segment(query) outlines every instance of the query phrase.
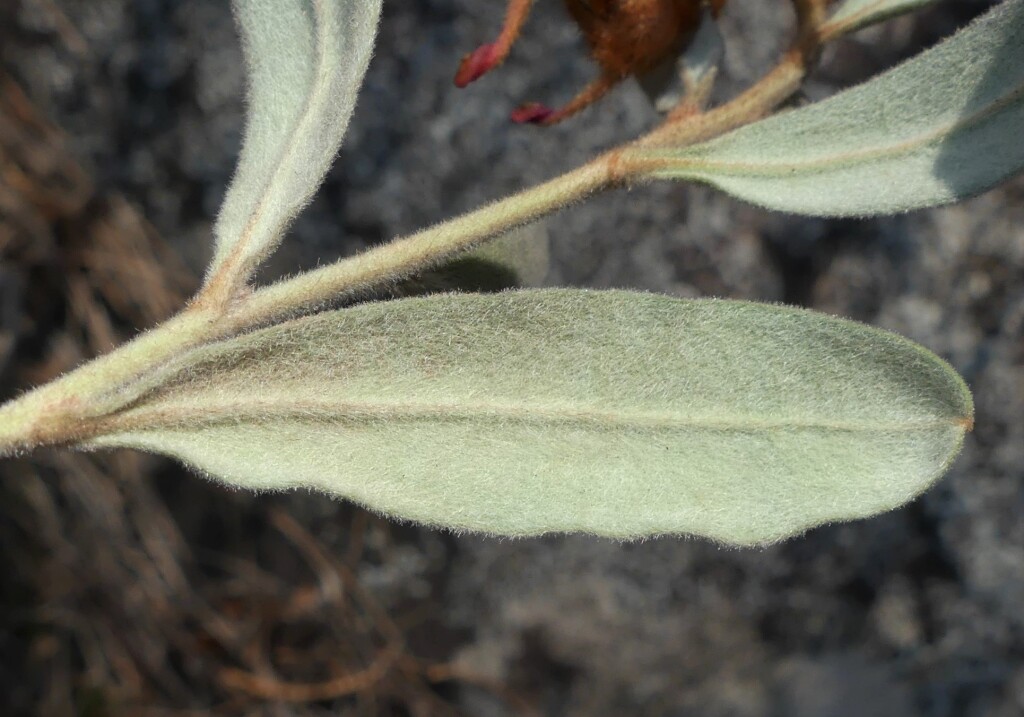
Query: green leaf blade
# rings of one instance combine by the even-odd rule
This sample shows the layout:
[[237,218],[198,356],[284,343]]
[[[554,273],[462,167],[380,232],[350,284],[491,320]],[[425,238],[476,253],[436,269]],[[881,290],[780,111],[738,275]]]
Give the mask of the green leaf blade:
[[245,277],[278,245],[287,227],[315,193],[331,165],[344,137],[372,52],[382,0],[232,0],[239,28],[248,72],[247,123],[238,167],[215,225],[216,246],[208,277],[215,276],[222,267],[233,262],[245,268]]
[[818,216],[858,216],[895,213],[962,200],[987,190],[1024,169],[1024,0],[1008,0],[958,34],[908,62],[860,86],[810,106],[773,116],[701,145],[679,149],[638,150],[631,157],[652,167],[650,177],[704,181],[740,198],[771,209]]
[[141,399],[115,417],[94,445],[129,446],[169,454],[232,484],[261,490],[306,487],[349,498],[383,513],[432,525],[503,535],[579,531],[624,538],[666,533],[689,533],[739,545],[775,541],[821,523],[870,515],[903,504],[940,476],[955,455],[973,416],[970,395],[954,371],[927,351],[892,334],[806,311],[725,301],[687,301],[628,292],[519,291],[495,296],[453,295],[365,305],[284,324],[194,352],[188,360],[157,377]]

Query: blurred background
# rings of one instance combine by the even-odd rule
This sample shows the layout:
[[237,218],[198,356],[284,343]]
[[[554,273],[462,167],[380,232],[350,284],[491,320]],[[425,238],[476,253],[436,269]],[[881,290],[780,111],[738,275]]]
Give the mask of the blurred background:
[[[798,304],[896,330],[949,359],[971,384],[977,403],[977,426],[949,475],[923,497],[893,514],[826,528],[764,550],[731,550],[685,537],[626,544],[576,535],[512,541],[443,533],[389,521],[315,494],[249,495],[191,475],[171,461],[129,452],[77,454],[55,451],[0,463],[0,708],[4,715],[682,715],[754,717],[1020,717],[1024,710],[1024,178],[961,205],[877,220],[809,220],[768,213],[699,187],[663,184],[613,192],[552,217],[531,234],[551,247],[545,285],[634,288],[683,296],[719,296]],[[4,399],[60,373],[169,316],[195,289],[210,251],[210,228],[239,152],[244,76],[228,0],[0,0],[0,393]],[[629,82],[588,112],[551,130],[510,125],[507,113],[524,100],[563,102],[596,72],[560,2],[541,2],[503,69],[461,92],[450,82],[461,55],[495,35],[505,8],[500,0],[387,0],[377,49],[344,149],[324,188],[265,272],[264,280],[350,254],[574,167],[599,151],[651,128],[657,119],[641,90]],[[859,81],[931,44],[992,6],[988,1],[950,0],[828,47],[805,93],[813,99]],[[792,17],[784,1],[732,0],[722,23],[729,52],[719,94],[728,97],[767,69],[789,36]]]

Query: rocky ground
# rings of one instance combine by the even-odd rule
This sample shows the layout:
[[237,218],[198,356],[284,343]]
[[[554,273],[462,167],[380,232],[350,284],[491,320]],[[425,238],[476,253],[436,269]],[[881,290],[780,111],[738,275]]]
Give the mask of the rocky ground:
[[[683,296],[711,295],[795,303],[873,323],[911,337],[948,359],[970,382],[977,404],[976,428],[950,474],[921,499],[883,517],[821,529],[769,549],[737,551],[682,537],[627,544],[577,536],[511,541],[445,534],[393,523],[316,495],[244,495],[190,475],[172,462],[125,453],[81,456],[56,452],[0,465],[1,620],[0,691],[7,714],[249,714],[686,715],[754,717],[1011,717],[1024,713],[1024,281],[1024,179],[961,205],[877,220],[806,220],[760,211],[701,187],[664,184],[614,192],[546,220],[552,258],[545,285],[637,288]],[[166,316],[194,288],[210,251],[210,227],[239,151],[244,77],[227,0],[15,0],[0,7],[0,160],[0,389],[5,397],[45,379]],[[542,2],[505,69],[464,91],[451,86],[460,55],[494,34],[504,9],[497,0],[387,0],[376,54],[342,153],[324,188],[267,271],[267,278],[355,252],[574,167],[598,151],[650,128],[657,118],[638,87],[625,85],[591,111],[555,129],[510,126],[507,113],[525,98],[558,103],[594,73],[559,2]],[[952,0],[832,46],[806,92],[813,99],[861,79],[921,49],[985,10],[989,2]],[[729,51],[721,94],[730,94],[765,70],[785,41],[791,20],[783,2],[733,0],[723,23]]]

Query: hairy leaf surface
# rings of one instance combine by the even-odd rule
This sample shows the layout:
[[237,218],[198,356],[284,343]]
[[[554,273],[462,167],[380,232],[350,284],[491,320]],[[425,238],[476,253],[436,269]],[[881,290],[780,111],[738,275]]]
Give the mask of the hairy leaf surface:
[[651,163],[651,176],[706,181],[733,195],[769,208],[813,215],[865,215],[893,213],[960,200],[981,193],[1024,169],[1024,14],[1024,0],[1008,0],[964,30],[916,58],[860,86],[819,103],[754,123],[710,142],[683,149],[637,150],[632,157]]
[[289,223],[311,198],[334,159],[345,133],[371,53],[382,0],[234,0],[233,4],[241,35],[249,76],[247,125],[239,165],[215,225],[216,249],[209,275],[213,277],[226,262],[237,262],[251,270],[276,247]]
[[114,416],[91,445],[135,447],[171,455],[233,485],[257,489],[312,488],[355,501],[386,514],[436,526],[514,536],[576,530],[624,538],[666,533],[690,533],[740,545],[774,541],[822,523],[871,515],[909,501],[946,471],[973,419],[970,394],[955,372],[936,356],[903,338],[870,327],[798,309],[718,300],[691,301],[638,293],[541,290],[488,295],[445,295],[369,304],[304,318],[199,349],[164,370],[135,403]]

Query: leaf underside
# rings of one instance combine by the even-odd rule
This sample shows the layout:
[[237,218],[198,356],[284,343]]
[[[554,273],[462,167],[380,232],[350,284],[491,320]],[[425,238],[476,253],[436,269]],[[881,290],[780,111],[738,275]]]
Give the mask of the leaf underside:
[[248,71],[247,122],[239,164],[217,220],[215,254],[207,276],[214,276],[225,265],[235,261],[251,270],[277,247],[286,228],[313,195],[333,161],[346,131],[371,54],[382,0],[233,0]]
[[808,107],[776,115],[701,145],[680,149],[634,150],[632,158],[651,166],[650,176],[707,182],[735,196],[772,209],[819,216],[839,216],[889,214],[958,201],[984,192],[1024,169],[1024,19],[1024,0],[1007,0],[967,28],[932,49],[862,85]]
[[886,331],[797,309],[718,300],[691,301],[637,293],[546,290],[487,295],[445,295],[368,304],[305,318],[198,349],[151,378],[141,397],[112,417],[91,446],[128,446],[171,455],[234,486],[272,490],[305,487],[347,498],[385,514],[435,526],[513,536],[575,530],[625,539],[667,533],[696,534],[734,545],[773,542],[822,523],[858,518],[896,507],[914,497],[946,471],[973,419],[970,393],[949,366],[923,348]]

